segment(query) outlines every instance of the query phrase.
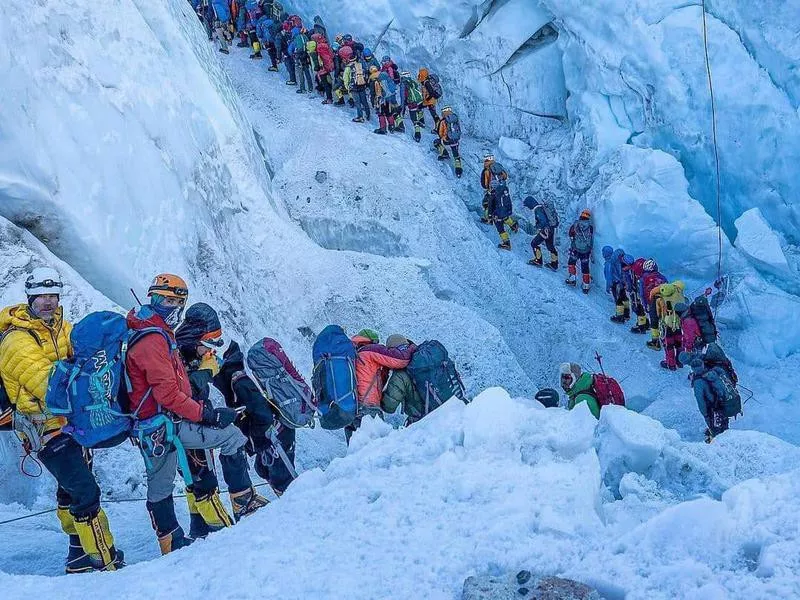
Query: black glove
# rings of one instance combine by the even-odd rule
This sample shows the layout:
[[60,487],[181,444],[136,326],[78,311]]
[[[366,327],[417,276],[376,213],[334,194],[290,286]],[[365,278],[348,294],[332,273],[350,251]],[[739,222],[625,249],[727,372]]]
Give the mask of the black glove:
[[232,424],[235,420],[237,416],[236,410],[228,407],[214,408],[207,405],[203,407],[201,423],[214,428],[222,429]]

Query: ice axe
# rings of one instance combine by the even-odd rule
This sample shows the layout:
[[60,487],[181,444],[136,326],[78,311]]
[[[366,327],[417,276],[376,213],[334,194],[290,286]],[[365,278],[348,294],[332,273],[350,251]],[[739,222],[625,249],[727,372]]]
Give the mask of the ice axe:
[[394,20],[393,17],[389,22],[384,28],[377,38],[375,42],[373,51],[377,51],[377,49],[384,37],[388,31]]
[[600,368],[601,373],[605,376],[604,367],[603,369],[602,361],[602,357],[596,349],[594,358],[597,361]]

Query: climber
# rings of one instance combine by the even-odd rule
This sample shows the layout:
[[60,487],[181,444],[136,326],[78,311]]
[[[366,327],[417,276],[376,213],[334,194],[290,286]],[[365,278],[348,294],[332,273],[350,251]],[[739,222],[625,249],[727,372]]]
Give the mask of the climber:
[[295,92],[299,94],[308,93],[313,93],[314,89],[313,81],[311,75],[311,63],[307,48],[309,40],[308,36],[304,34],[300,28],[296,27],[292,31],[292,42],[289,50],[293,57],[295,62],[295,71],[299,80],[299,89]]
[[350,83],[344,81],[344,73],[347,66],[355,55],[350,46],[342,46],[337,53],[339,59],[339,63],[341,71],[341,76],[335,80],[334,87],[334,93],[337,97],[337,101],[333,105],[340,106],[345,104],[345,98],[351,107],[355,106],[355,101],[352,96],[352,92],[350,88]]
[[[274,445],[271,429],[275,432],[275,437],[290,465],[294,469],[295,449],[296,439],[295,430],[281,424],[274,409],[261,392],[245,370],[244,355],[237,342],[232,342],[223,356],[223,362],[219,373],[214,379],[214,385],[222,394],[225,399],[226,405],[233,408],[244,407],[244,414],[236,423],[248,440],[246,450],[255,457],[254,466],[258,475],[269,483],[276,495],[281,496],[293,480],[293,474],[279,456],[278,450]],[[296,371],[291,374],[295,379],[303,380]]]
[[567,393],[568,399],[567,409],[571,410],[581,403],[585,401],[590,411],[598,420],[600,415],[600,405],[593,387],[593,376],[590,372],[583,373],[581,367],[575,363],[563,363],[560,367],[560,384],[563,390]]
[[523,205],[534,212],[534,226],[536,233],[531,242],[533,257],[527,263],[534,266],[543,266],[543,259],[541,247],[543,242],[550,253],[550,260],[546,266],[556,272],[559,266],[559,258],[555,243],[556,229],[560,222],[555,208],[549,201],[539,202],[533,196],[529,196],[523,201]]
[[180,323],[189,292],[185,281],[176,275],[162,274],[155,277],[148,291],[149,303],[131,311],[127,318],[129,329],[149,331],[126,353],[126,368],[130,383],[130,411],[136,415],[134,434],[144,459],[148,484],[146,505],[163,555],[194,541],[185,535],[176,518],[172,495],[177,464],[180,460],[188,471],[184,449],[219,449],[223,475],[227,485],[236,521],[266,505],[268,501],[255,492],[248,471],[248,465],[244,450],[246,439],[233,423],[237,415],[234,409],[205,406],[193,398],[190,383],[175,343],[173,330]]
[[422,92],[419,82],[407,71],[401,72],[401,82],[399,88],[400,109],[397,114],[396,119],[396,131],[405,132],[404,120],[403,120],[406,109],[408,109],[409,115],[414,126],[414,140],[419,143],[421,139],[421,129],[424,124],[422,112]]
[[735,384],[725,370],[718,366],[708,366],[700,356],[691,355],[690,367],[692,372],[690,378],[698,407],[706,422],[705,440],[708,444],[718,435],[728,429],[730,418],[740,413],[742,409],[741,399]]
[[459,178],[463,175],[462,161],[459,149],[461,136],[461,128],[459,119],[450,106],[445,106],[442,110],[442,115],[438,122],[438,139],[434,142],[434,146],[438,152],[438,160],[443,161],[449,159],[448,147],[452,153],[454,160],[455,175]]
[[591,281],[590,267],[589,263],[593,252],[593,240],[594,230],[591,221],[591,212],[585,208],[580,214],[579,219],[573,223],[569,230],[569,235],[571,242],[568,263],[569,274],[565,282],[567,285],[576,286],[576,264],[580,261],[583,282],[582,290],[585,294],[589,293]]
[[623,266],[623,271],[628,272],[628,277],[625,281],[626,285],[626,291],[631,303],[631,308],[637,317],[637,324],[630,329],[631,333],[644,334],[649,330],[647,311],[641,293],[641,280],[644,274],[643,266],[646,260],[645,258],[637,258],[632,264]]
[[356,371],[357,394],[359,405],[358,415],[355,421],[345,428],[345,435],[348,442],[353,433],[358,429],[364,416],[381,417],[381,401],[383,392],[390,370],[405,369],[408,365],[416,347],[408,342],[388,348],[388,343],[398,341],[394,339],[387,340],[387,345],[378,344],[378,336],[373,330],[361,330],[352,340],[357,350]]
[[266,16],[261,16],[256,22],[255,27],[256,35],[262,48],[266,47],[270,59],[271,65],[268,69],[270,71],[277,71],[278,57],[276,47],[274,40],[275,35],[278,29],[278,25],[273,20]]
[[245,31],[246,37],[253,51],[250,56],[251,59],[262,60],[261,46],[256,28],[257,21],[263,16],[263,12],[258,2],[250,0],[246,0],[245,7],[247,18],[247,23],[245,27]]
[[355,102],[357,114],[353,121],[357,123],[363,123],[370,120],[370,107],[367,95],[367,89],[369,85],[369,77],[367,69],[363,62],[353,54],[345,67],[343,76],[344,86],[350,93]]
[[510,193],[504,183],[501,183],[493,192],[490,196],[488,209],[489,217],[494,224],[499,234],[500,240],[498,248],[505,250],[511,250],[511,244],[509,235],[505,228],[508,226],[513,233],[517,233],[519,229],[518,223],[513,216],[513,206]]
[[[212,307],[204,303],[197,303],[187,309],[184,322],[175,330],[175,338],[180,354],[189,377],[192,398],[212,410],[213,406],[209,398],[209,384],[219,370],[219,363],[215,353],[224,343],[222,339],[222,328],[217,314]],[[187,487],[186,494],[190,517],[190,538],[204,538],[210,533],[220,530],[233,524],[219,496],[218,481],[211,461],[204,450],[187,449],[186,453],[192,481],[192,485]]]
[[642,267],[642,274],[639,285],[639,293],[648,314],[651,338],[646,345],[653,350],[661,350],[660,333],[660,323],[656,303],[656,298],[652,297],[652,294],[657,287],[667,282],[667,280],[659,271],[657,263],[652,259],[648,259],[643,262]]
[[485,190],[482,203],[483,211],[481,222],[486,223],[491,223],[491,216],[489,210],[490,201],[496,190],[501,187],[507,190],[508,174],[503,165],[495,160],[494,154],[487,154],[484,158],[483,168],[480,180],[481,186]]
[[333,104],[333,81],[335,65],[333,53],[331,48],[324,37],[315,33],[312,37],[317,45],[316,49],[320,64],[320,67],[316,74],[318,80],[322,88],[325,98],[321,104]]
[[325,41],[327,44],[328,38],[327,33],[327,29],[324,24],[320,16],[316,15],[318,16],[314,16],[312,22],[313,22],[312,31],[314,35],[320,35]]
[[374,66],[380,69],[382,64],[380,64],[370,48],[364,48],[362,56],[363,60],[369,71],[369,67]]
[[63,309],[60,305],[63,283],[58,272],[50,267],[36,267],[25,278],[26,303],[7,307],[0,312],[0,377],[14,412],[14,428],[27,454],[36,453],[39,461],[56,479],[57,516],[62,529],[69,536],[69,548],[65,568],[67,573],[78,573],[99,570],[115,570],[125,565],[122,550],[116,550],[106,515],[100,504],[100,490],[91,469],[91,452],[85,450],[70,436],[63,432],[65,418],[53,416],[44,403],[51,369],[57,360],[68,358],[72,353],[70,338],[72,326],[63,316]]
[[679,280],[672,283],[665,283],[655,288],[651,294],[655,301],[661,330],[661,339],[665,354],[665,360],[661,361],[661,367],[673,371],[684,366],[677,358],[681,352],[682,340],[681,319],[674,307],[679,304],[685,304],[686,300],[684,294],[685,284]]
[[381,62],[380,70],[388,74],[395,84],[400,84],[400,72],[398,66],[394,62],[389,55],[383,55]]
[[440,118],[437,113],[436,106],[443,93],[440,81],[437,75],[430,73],[428,69],[423,67],[418,70],[418,80],[422,86],[423,98],[423,107],[427,108],[434,120],[433,133],[437,133]]
[[229,54],[228,44],[232,41],[228,27],[231,20],[231,15],[228,0],[211,0],[211,16],[213,20],[211,25],[213,30],[214,36],[219,46],[218,49],[220,53]]
[[280,37],[281,35],[280,44],[276,43],[276,47],[280,47],[283,56],[279,55],[283,61],[289,77],[286,84],[292,86],[297,85],[297,76],[294,57],[292,53],[293,47],[293,38],[291,25],[287,22],[284,22],[281,28]]
[[397,102],[397,88],[394,82],[386,72],[382,72],[371,66],[369,75],[370,81],[373,91],[375,102],[374,106],[379,116],[379,126],[373,133],[384,135],[389,131],[394,131],[395,123],[394,115]]
[[617,323],[625,323],[630,317],[630,301],[626,290],[631,286],[625,284],[630,273],[622,268],[627,264],[632,264],[634,258],[624,253],[623,249],[619,248],[615,250],[610,246],[604,246],[602,250],[604,261],[604,274],[606,285],[606,292],[610,294],[615,302],[616,309],[615,314],[611,317],[611,321]]

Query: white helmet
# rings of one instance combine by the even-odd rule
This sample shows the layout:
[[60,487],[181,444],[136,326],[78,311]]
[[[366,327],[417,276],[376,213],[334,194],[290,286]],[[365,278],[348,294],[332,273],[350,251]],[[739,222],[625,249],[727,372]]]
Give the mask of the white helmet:
[[53,294],[57,295],[61,295],[63,286],[62,280],[59,274],[55,269],[48,267],[36,267],[27,277],[25,283],[25,290],[28,297]]

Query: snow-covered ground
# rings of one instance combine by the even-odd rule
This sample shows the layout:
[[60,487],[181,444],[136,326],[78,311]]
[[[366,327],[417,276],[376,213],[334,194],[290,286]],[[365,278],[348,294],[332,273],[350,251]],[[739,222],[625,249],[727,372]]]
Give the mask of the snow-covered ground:
[[[791,597],[797,595],[797,447],[763,432],[797,443],[800,405],[792,377],[800,336],[791,281],[795,252],[761,200],[735,220],[736,246],[724,243],[726,269],[735,275],[736,289],[721,315],[724,342],[738,359],[743,382],[757,393],[740,419],[710,447],[697,443],[704,427],[684,377],[659,369],[660,355],[643,348],[643,340],[607,321],[614,308],[599,284],[588,298],[562,286],[562,276],[528,267],[529,235],[517,234],[512,254],[496,250],[497,233],[477,222],[481,193],[477,179],[482,152],[493,149],[512,171],[512,192],[518,201],[528,192],[552,195],[565,221],[583,203],[594,208],[601,241],[657,256],[670,275],[700,286],[715,274],[717,234],[713,219],[694,198],[699,173],[658,143],[632,144],[603,126],[599,104],[619,113],[629,99],[600,101],[575,86],[607,85],[615,63],[602,52],[627,20],[653,16],[641,7],[609,20],[605,38],[581,38],[588,8],[572,6],[557,40],[547,26],[554,16],[532,2],[374,3],[337,13],[339,3],[297,2],[339,27],[376,34],[394,17],[387,39],[408,67],[434,60],[472,134],[462,143],[467,172],[460,181],[430,153],[430,133],[417,146],[410,135],[381,137],[351,123],[351,110],[321,106],[316,95],[301,97],[241,49],[220,60],[184,1],[120,0],[110,5],[67,0],[54,6],[12,0],[9,9],[41,33],[31,37],[15,18],[0,22],[0,74],[9,84],[0,112],[0,224],[0,300],[5,306],[22,298],[21,276],[31,264],[52,263],[67,277],[66,310],[73,320],[92,309],[133,305],[127,287],[141,291],[156,270],[186,273],[196,299],[220,307],[228,334],[246,341],[276,335],[304,373],[309,373],[312,336],[328,323],[443,340],[455,357],[472,394],[497,385],[510,391],[490,390],[470,406],[451,405],[411,429],[394,433],[382,422],[368,422],[346,452],[341,436],[318,430],[300,432],[299,479],[282,499],[237,527],[159,561],[155,540],[142,503],[107,503],[112,526],[132,566],[118,574],[51,580],[60,571],[66,543],[52,514],[0,525],[0,586],[14,597],[53,593],[65,598],[223,595],[237,597],[455,598],[466,575],[530,568],[587,581],[612,598]],[[556,365],[568,359],[592,368],[594,351],[602,353],[606,370],[621,379],[633,411],[605,410],[599,427],[585,411],[542,410],[530,399],[537,388],[557,386]],[[0,435],[0,521],[53,507],[53,479],[21,477],[16,469],[18,445]],[[107,501],[143,497],[143,464],[131,447],[98,453],[98,475]],[[775,67],[774,79],[790,90],[794,80],[779,64],[793,49],[748,35]],[[223,555],[236,558],[212,576],[207,569]],[[492,48],[481,63],[470,62],[479,48]],[[507,94],[497,94],[496,78],[506,78]],[[334,577],[319,557],[334,556]]]

